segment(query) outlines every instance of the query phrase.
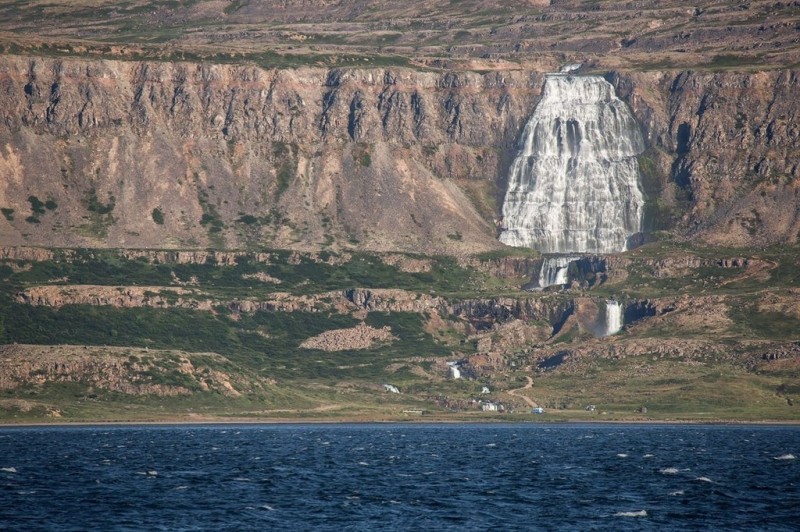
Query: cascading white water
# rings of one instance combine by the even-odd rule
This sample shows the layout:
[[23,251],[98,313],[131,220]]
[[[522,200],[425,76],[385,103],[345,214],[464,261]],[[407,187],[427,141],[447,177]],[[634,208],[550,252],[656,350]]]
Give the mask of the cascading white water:
[[545,288],[549,286],[560,285],[564,285],[569,283],[569,279],[568,275],[569,265],[572,261],[578,260],[578,257],[564,256],[552,256],[544,258],[539,275],[538,284],[539,288]]
[[635,120],[627,106],[616,96],[612,85],[599,76],[574,76],[566,74],[551,74],[546,76],[542,98],[525,128],[523,145],[511,168],[508,187],[503,206],[503,221],[505,228],[499,237],[501,241],[511,246],[536,248],[543,253],[612,253],[626,250],[628,237],[641,231],[644,199],[638,183],[639,171],[637,156],[644,148],[643,139]]
[[605,325],[605,331],[603,336],[611,336],[621,330],[623,323],[622,309],[619,303],[613,300],[606,300]]

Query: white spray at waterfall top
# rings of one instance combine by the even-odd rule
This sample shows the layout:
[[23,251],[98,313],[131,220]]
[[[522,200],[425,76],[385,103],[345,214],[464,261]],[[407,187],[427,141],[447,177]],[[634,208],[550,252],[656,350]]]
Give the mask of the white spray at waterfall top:
[[612,253],[626,250],[628,237],[641,231],[644,199],[638,183],[639,171],[637,156],[645,148],[642,137],[631,111],[614,93],[613,86],[600,76],[574,76],[562,74],[551,74],[546,77],[542,98],[525,128],[523,145],[510,170],[508,188],[503,207],[504,230],[499,237],[501,241],[511,246],[535,248],[544,253]]

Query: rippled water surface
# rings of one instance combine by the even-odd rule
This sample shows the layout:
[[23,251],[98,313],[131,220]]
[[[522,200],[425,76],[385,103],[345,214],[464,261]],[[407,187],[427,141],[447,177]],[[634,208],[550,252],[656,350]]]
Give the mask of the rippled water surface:
[[222,529],[363,530],[487,530],[577,529],[584,530],[654,529],[799,530],[800,519],[800,427],[763,426],[523,425],[262,425],[63,427],[9,428],[0,430],[0,530],[218,530]]

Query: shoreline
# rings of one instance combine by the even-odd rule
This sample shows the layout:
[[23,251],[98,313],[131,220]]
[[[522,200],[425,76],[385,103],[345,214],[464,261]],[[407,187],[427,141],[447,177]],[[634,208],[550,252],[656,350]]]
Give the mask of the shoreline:
[[22,421],[18,423],[0,422],[0,429],[53,427],[57,428],[103,426],[113,427],[128,426],[215,426],[252,425],[366,425],[440,425],[444,426],[461,425],[594,425],[600,426],[606,425],[679,426],[691,425],[720,426],[775,426],[800,427],[800,420],[685,420],[644,420],[552,419],[514,419],[510,420],[496,419],[450,419],[392,418],[374,419],[268,418],[253,419],[247,418],[215,418],[193,419],[177,418],[160,420],[115,420],[111,421],[97,420],[56,421]]

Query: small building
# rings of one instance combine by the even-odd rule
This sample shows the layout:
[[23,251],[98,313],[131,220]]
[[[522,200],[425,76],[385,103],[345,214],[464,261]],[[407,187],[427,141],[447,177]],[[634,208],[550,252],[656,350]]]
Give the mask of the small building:
[[592,404],[585,406],[585,410],[590,412],[594,412],[596,409],[596,405]]
[[499,406],[498,404],[490,401],[486,401],[481,403],[481,410],[487,412],[494,412],[498,411],[500,407]]
[[536,414],[544,414],[545,412],[545,410],[541,407],[534,407],[531,411],[531,413]]

